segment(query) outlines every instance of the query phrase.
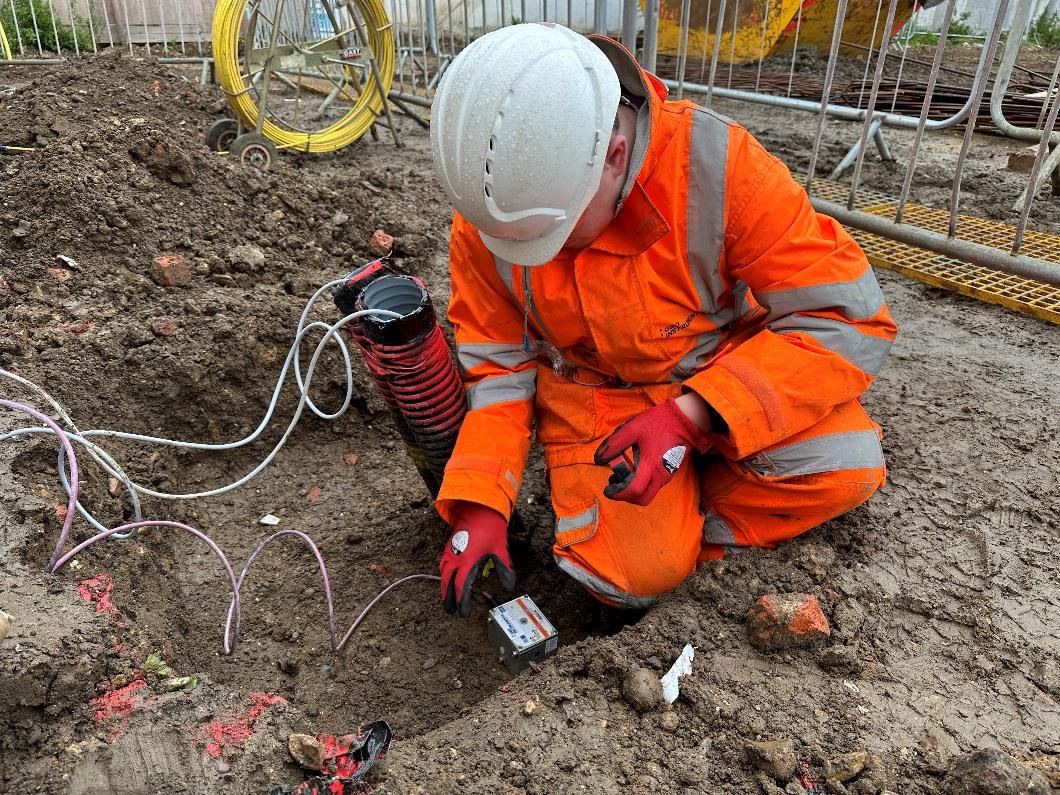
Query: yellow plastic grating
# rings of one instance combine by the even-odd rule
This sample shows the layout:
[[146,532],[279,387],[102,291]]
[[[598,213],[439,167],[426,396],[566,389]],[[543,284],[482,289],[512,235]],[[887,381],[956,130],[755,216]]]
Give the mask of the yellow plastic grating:
[[[813,180],[813,195],[837,204],[846,205],[849,194],[849,187],[832,181],[818,178]],[[878,208],[886,206],[894,207],[896,201],[891,197],[873,191],[858,189],[853,209],[875,214]]]
[[[926,283],[1055,323],[1060,324],[1060,288],[1030,279],[1011,275],[937,254],[931,251],[852,228],[850,232],[874,266],[889,269]],[[1001,222],[958,215],[958,237],[1005,251],[1010,251],[1016,229]],[[1060,236],[1033,230],[1026,230],[1021,253],[1043,260],[1060,262]],[[906,203],[903,222],[943,234],[948,234],[949,212]],[[894,199],[872,192],[859,193],[855,208],[871,214],[893,219],[896,208]],[[814,195],[845,205],[850,188],[824,180],[814,180]]]

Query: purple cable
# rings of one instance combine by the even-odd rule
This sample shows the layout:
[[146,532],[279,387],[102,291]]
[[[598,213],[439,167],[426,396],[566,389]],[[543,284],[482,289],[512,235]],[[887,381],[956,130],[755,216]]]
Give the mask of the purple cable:
[[56,435],[65,451],[69,461],[71,486],[66,513],[58,541],[46,568],[47,573],[52,573],[58,568],[57,561],[70,532],[76,512],[78,485],[78,466],[72,445],[69,439],[62,429],[49,417],[35,409],[20,403],[0,399],[0,405],[29,415],[48,426]]
[[[405,576],[387,585],[361,612],[340,640],[336,642],[334,602],[326,567],[319,549],[308,535],[296,529],[287,529],[276,532],[261,542],[249,558],[237,580],[229,561],[219,546],[202,531],[178,522],[158,520],[136,522],[112,528],[99,533],[78,544],[67,553],[61,554],[70,533],[76,512],[79,479],[77,459],[68,436],[51,418],[31,407],[6,400],[0,400],[0,406],[26,413],[48,426],[60,441],[69,462],[70,472],[70,494],[65,518],[59,538],[46,569],[47,573],[55,573],[79,553],[95,543],[112,535],[144,527],[172,527],[187,532],[204,542],[223,565],[232,591],[232,598],[227,615],[222,645],[226,655],[233,654],[238,643],[241,619],[240,590],[251,568],[259,555],[270,543],[284,536],[294,536],[304,541],[317,561],[323,585],[328,619],[328,632],[333,652],[340,652],[369,613],[388,592],[405,583],[416,580],[441,581],[437,575],[417,574]],[[475,588],[492,602],[490,595]],[[235,620],[234,634],[232,630],[233,616]]]
[[[419,579],[441,581],[437,575],[417,574],[409,575],[395,581],[382,590],[362,611],[340,640],[336,641],[334,602],[327,571],[322,555],[315,543],[306,533],[296,529],[285,529],[276,532],[261,542],[249,558],[235,586],[235,592],[237,596],[251,568],[262,551],[274,541],[285,536],[294,536],[305,542],[316,560],[321,575],[327,612],[328,632],[332,650],[337,653],[342,649],[367,615],[390,590],[404,583]],[[240,628],[240,621],[238,599],[233,597],[226,621],[224,636],[226,648],[229,643],[233,614],[235,612],[235,629],[232,638],[233,647],[238,641]]]

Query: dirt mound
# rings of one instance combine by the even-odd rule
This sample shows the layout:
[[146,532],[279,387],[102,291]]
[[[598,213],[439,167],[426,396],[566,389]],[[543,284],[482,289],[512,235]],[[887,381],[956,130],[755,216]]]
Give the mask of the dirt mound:
[[5,73],[3,82],[12,86],[0,95],[0,142],[8,145],[29,146],[45,145],[57,139],[76,137],[94,121],[137,118],[150,118],[159,125],[180,128],[202,135],[206,129],[200,124],[223,112],[226,103],[215,87],[199,85],[193,72],[129,56],[124,50],[110,49],[96,55],[87,55],[59,66]]

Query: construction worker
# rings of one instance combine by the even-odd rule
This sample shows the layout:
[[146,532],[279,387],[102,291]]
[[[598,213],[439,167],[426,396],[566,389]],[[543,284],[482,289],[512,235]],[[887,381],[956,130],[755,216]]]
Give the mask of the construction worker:
[[556,24],[521,24],[497,30],[473,42],[450,64],[432,108],[431,139],[437,173],[456,210],[451,235],[451,319],[470,406],[435,504],[453,530],[440,562],[444,608],[467,616],[473,582],[490,560],[504,588],[515,586],[506,535],[534,431],[543,446],[556,522],[553,553],[560,568],[606,604],[640,609],[683,581],[702,562],[743,547],[772,547],[861,504],[885,482],[880,430],[859,404],[897,334],[878,284],[863,252],[836,221],[817,213],[785,167],[734,121],[687,101],[666,101],[666,88],[615,41],[601,36],[584,37]]

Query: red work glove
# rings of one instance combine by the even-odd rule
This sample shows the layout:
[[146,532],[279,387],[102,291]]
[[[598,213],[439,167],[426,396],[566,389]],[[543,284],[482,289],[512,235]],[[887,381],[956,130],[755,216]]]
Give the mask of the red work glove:
[[515,575],[507,544],[507,522],[501,514],[485,506],[469,502],[460,502],[455,510],[452,535],[444,548],[439,565],[443,608],[449,613],[458,612],[463,618],[469,615],[473,584],[487,562],[492,560],[502,587],[508,592],[514,589]]
[[[708,438],[679,407],[673,398],[645,411],[619,426],[596,450],[594,460],[597,465],[608,465],[617,458],[620,462],[612,467],[614,471],[604,491],[605,497],[642,506],[648,505],[664,485],[669,482],[690,451],[705,447]],[[622,454],[631,447],[633,452],[632,465]]]

